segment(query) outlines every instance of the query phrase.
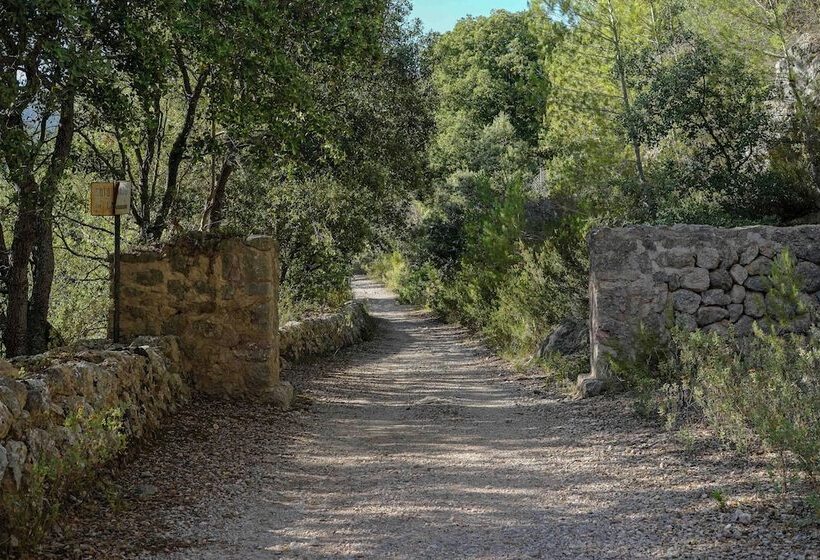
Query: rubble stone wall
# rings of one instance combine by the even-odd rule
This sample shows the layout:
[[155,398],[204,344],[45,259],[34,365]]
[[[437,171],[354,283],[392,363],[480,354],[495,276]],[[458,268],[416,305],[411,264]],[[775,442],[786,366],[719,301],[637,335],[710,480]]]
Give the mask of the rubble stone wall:
[[591,374],[579,381],[582,392],[600,385],[600,380],[606,379],[609,357],[615,354],[631,354],[635,351],[636,335],[642,326],[663,339],[672,325],[688,330],[702,329],[727,333],[730,329],[741,335],[750,333],[755,322],[768,323],[777,303],[770,293],[769,275],[775,258],[787,249],[794,259],[805,311],[795,317],[786,330],[805,333],[816,319],[820,298],[820,226],[781,228],[765,226],[729,229],[692,225],[678,225],[665,227],[639,226],[595,229],[589,236],[590,263],[590,318]]
[[122,256],[121,331],[125,339],[141,335],[173,335],[179,337],[184,367],[191,375],[194,389],[210,395],[267,400],[286,406],[292,397],[292,387],[279,381],[278,320],[277,308],[278,288],[277,244],[271,237],[253,236],[246,239],[201,235],[183,238],[162,246],[133,252]]
[[43,515],[80,481],[88,477],[96,465],[104,463],[124,449],[127,443],[159,427],[162,419],[190,399],[191,391],[188,377],[184,369],[177,339],[173,337],[152,338],[139,337],[128,347],[104,344],[57,349],[41,355],[20,357],[8,362],[0,359],[0,552],[14,548],[23,539],[22,534],[47,520]]
[[370,337],[372,333],[373,321],[362,302],[353,301],[346,304],[337,312],[319,315],[298,321],[291,321],[283,325],[279,331],[281,357],[288,361],[297,362],[308,357],[332,353],[342,348],[356,344]]

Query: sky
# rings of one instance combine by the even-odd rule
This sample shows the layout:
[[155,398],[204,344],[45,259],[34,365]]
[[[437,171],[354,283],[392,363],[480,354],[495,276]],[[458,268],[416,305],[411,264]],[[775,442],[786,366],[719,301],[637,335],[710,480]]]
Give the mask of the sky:
[[509,11],[520,11],[527,8],[527,0],[412,0],[414,5],[413,16],[421,19],[427,29],[442,32],[451,30],[459,19],[468,15],[478,16],[483,15],[489,15],[493,9],[505,9]]

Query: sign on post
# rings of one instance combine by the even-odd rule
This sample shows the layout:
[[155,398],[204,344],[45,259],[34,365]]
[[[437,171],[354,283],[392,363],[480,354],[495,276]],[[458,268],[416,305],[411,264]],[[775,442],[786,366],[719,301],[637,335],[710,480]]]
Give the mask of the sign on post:
[[114,342],[119,342],[120,336],[120,256],[121,234],[121,216],[129,213],[130,209],[131,187],[130,183],[123,181],[115,181],[111,182],[96,182],[91,184],[90,195],[90,213],[94,216],[114,216],[113,289],[114,309],[112,329],[112,337]]
[[128,214],[130,210],[131,188],[130,183],[123,181],[117,181],[113,182],[96,182],[91,184],[90,199],[90,207],[91,215],[96,216],[111,216],[124,215]]

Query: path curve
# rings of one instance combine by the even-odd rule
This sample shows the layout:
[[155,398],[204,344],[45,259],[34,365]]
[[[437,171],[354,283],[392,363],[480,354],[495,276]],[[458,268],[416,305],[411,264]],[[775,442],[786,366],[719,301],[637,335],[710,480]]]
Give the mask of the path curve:
[[719,449],[705,449],[694,458],[660,430],[635,418],[624,399],[596,399],[578,402],[545,393],[538,384],[513,371],[462,331],[411,307],[398,305],[390,292],[363,278],[356,278],[354,288],[380,322],[376,339],[327,359],[296,367],[288,376],[303,393],[297,410],[282,414],[266,406],[200,401],[176,416],[156,443],[144,450],[118,474],[121,493],[105,502],[81,505],[42,553],[42,557],[189,560],[300,558],[475,558],[681,558],[794,557],[809,558],[820,542],[816,529],[795,529],[786,521],[733,525],[706,495],[713,488],[731,488],[731,498],[750,498],[766,483],[763,466],[735,462]]

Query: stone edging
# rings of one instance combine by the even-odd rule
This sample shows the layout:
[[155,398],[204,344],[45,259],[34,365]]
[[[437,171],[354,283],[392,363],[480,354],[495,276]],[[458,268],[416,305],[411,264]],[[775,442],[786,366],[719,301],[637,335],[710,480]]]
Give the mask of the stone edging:
[[356,344],[371,337],[373,330],[373,319],[367,312],[365,305],[359,301],[352,301],[347,303],[337,312],[310,317],[300,321],[291,321],[283,325],[279,330],[279,338],[280,356],[286,361],[297,362],[306,358],[332,353],[342,348]]

